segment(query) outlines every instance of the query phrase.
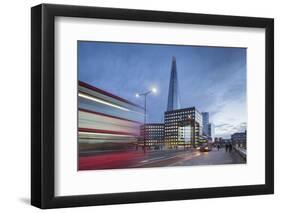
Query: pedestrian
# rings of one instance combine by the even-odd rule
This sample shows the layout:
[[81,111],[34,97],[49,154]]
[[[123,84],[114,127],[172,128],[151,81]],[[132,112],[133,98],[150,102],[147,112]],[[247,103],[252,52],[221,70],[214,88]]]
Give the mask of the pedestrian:
[[229,146],[227,143],[225,146],[225,151],[228,152]]
[[229,152],[233,151],[232,150],[232,144],[229,144]]
[[219,151],[220,147],[219,143],[217,146],[217,150]]

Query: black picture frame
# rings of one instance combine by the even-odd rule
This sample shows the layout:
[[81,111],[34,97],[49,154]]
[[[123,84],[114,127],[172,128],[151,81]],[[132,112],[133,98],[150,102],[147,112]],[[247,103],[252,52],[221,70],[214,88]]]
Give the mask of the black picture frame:
[[[70,207],[114,204],[148,202],[176,200],[206,198],[268,194],[274,193],[274,20],[270,18],[265,18],[230,16],[186,13],[155,11],[123,9],[119,9],[96,7],[43,4],[31,8],[31,204],[42,209],[51,208]],[[264,28],[266,33],[265,63],[266,106],[265,165],[265,184],[260,185],[230,186],[209,188],[185,189],[121,193],[65,196],[57,197],[54,195],[55,183],[54,157],[55,110],[54,59],[54,21],[57,16],[70,17],[94,18],[153,22],[229,26],[260,28]]]

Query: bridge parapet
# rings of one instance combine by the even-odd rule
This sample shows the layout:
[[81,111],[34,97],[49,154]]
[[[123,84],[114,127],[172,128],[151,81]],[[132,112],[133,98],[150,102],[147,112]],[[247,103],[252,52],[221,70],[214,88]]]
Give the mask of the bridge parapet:
[[241,157],[245,159],[247,158],[247,150],[244,148],[240,148],[234,147],[235,151],[238,152]]

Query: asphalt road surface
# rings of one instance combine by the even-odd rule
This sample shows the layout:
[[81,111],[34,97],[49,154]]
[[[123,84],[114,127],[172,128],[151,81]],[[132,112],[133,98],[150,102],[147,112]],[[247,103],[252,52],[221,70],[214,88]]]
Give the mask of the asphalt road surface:
[[86,152],[80,153],[79,162],[79,170],[86,170],[109,169],[132,168],[144,168],[157,167],[180,166],[210,165],[233,164],[242,164],[247,162],[235,151],[227,152],[223,149],[219,150],[214,149],[209,152],[192,151],[176,150],[163,150],[147,151],[145,154],[141,151],[112,152],[104,153],[97,154],[92,152]]

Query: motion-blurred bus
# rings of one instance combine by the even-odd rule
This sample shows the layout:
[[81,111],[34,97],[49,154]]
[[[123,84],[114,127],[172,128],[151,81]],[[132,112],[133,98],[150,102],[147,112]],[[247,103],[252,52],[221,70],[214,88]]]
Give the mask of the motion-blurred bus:
[[112,151],[125,150],[136,148],[140,135],[140,127],[143,123],[144,113],[144,109],[141,107],[122,98],[81,81],[79,82],[78,97],[78,135],[79,153],[85,153],[90,152],[91,154],[96,153],[100,153]]

